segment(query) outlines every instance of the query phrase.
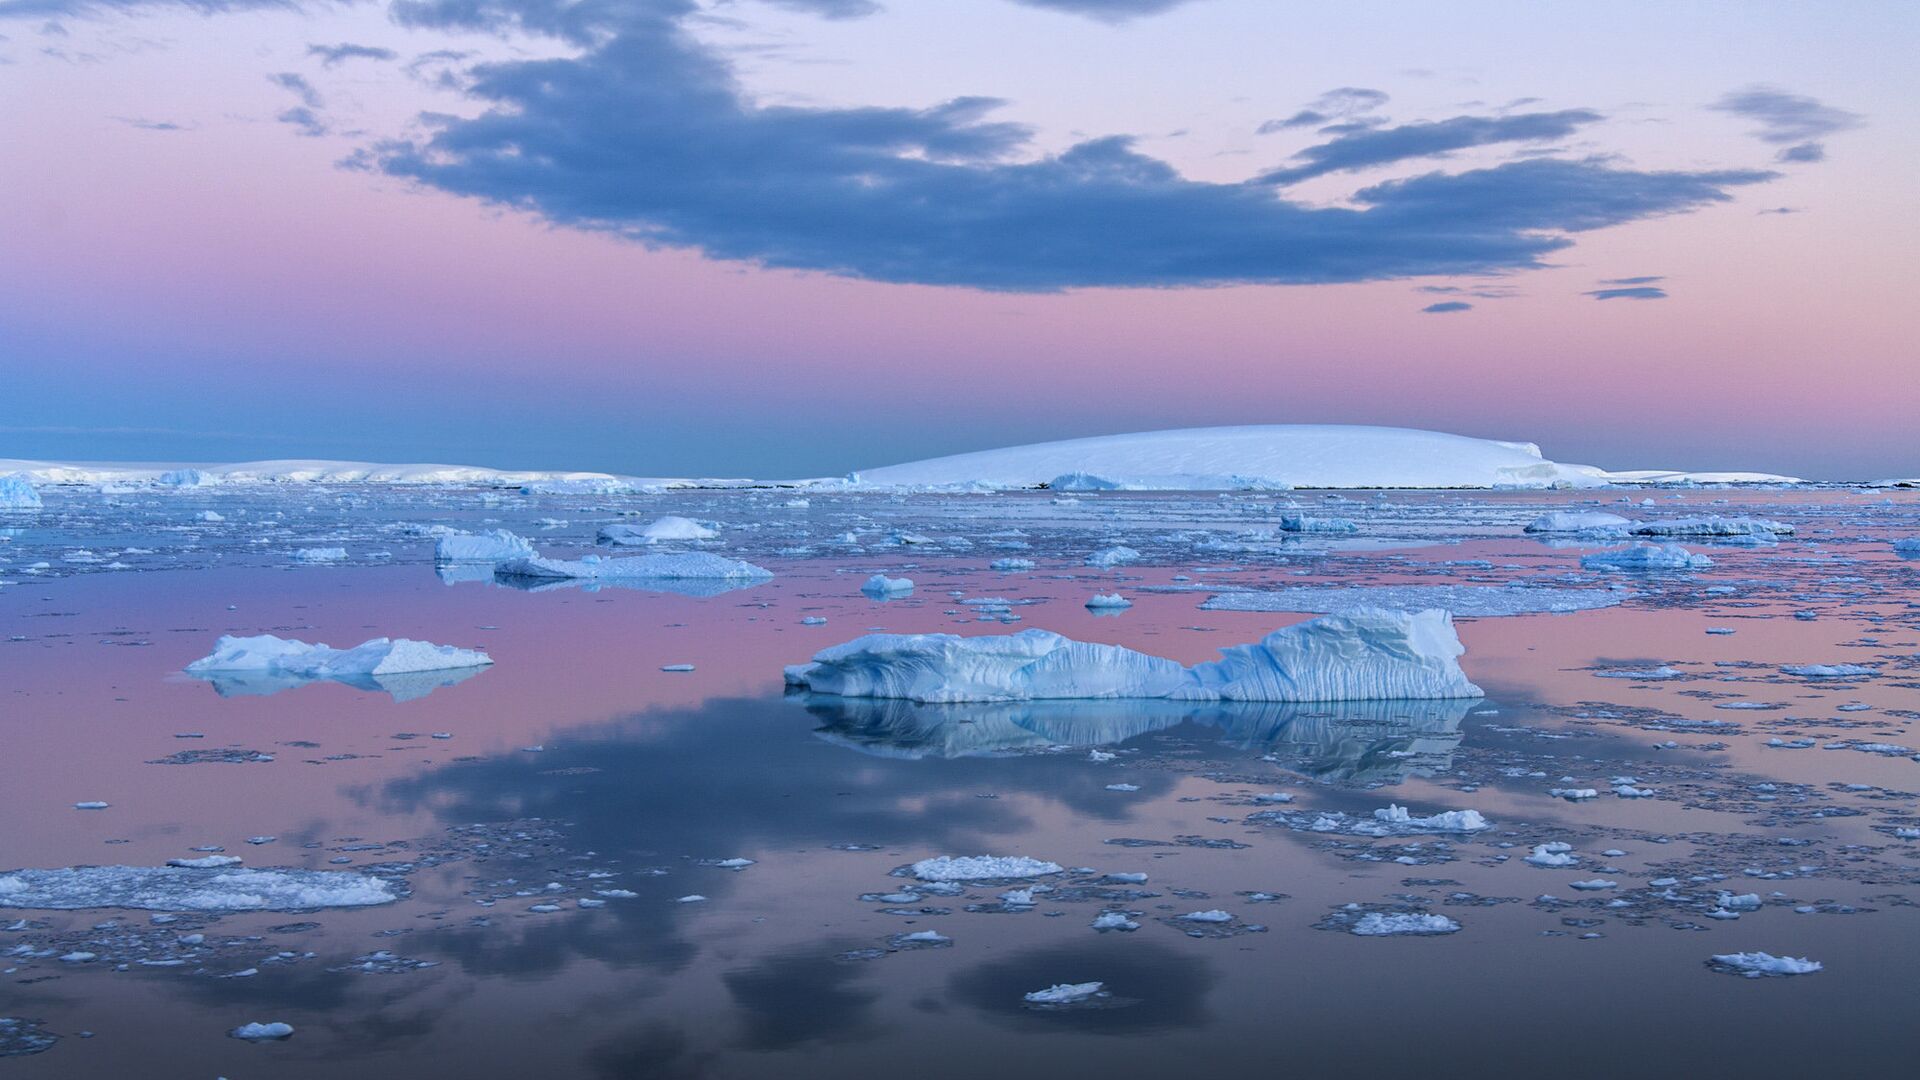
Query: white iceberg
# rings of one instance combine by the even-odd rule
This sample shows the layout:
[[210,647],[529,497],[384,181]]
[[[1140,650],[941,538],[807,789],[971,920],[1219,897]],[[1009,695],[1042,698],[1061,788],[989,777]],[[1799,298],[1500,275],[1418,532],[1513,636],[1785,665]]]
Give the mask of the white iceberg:
[[1727,972],[1753,978],[1772,976],[1791,976],[1815,973],[1823,970],[1823,963],[1805,958],[1777,957],[1762,951],[1753,951],[1715,955],[1710,959],[1712,964]]
[[344,547],[332,547],[318,547],[297,549],[292,556],[295,561],[305,563],[327,563],[343,561],[349,556]]
[[1537,518],[1525,527],[1524,532],[1539,534],[1592,534],[1617,535],[1625,533],[1634,523],[1630,519],[1609,513],[1588,511],[1584,512],[1552,512]]
[[674,515],[661,517],[643,528],[621,522],[602,527],[597,538],[604,543],[626,546],[641,545],[675,541],[688,541],[712,539],[718,535],[716,531],[688,518]]
[[250,1022],[233,1029],[229,1033],[230,1037],[246,1041],[261,1041],[282,1040],[291,1036],[295,1030],[289,1023],[277,1022]]
[[1096,594],[1087,601],[1085,605],[1090,610],[1118,610],[1132,607],[1132,602],[1120,594]]
[[0,872],[0,908],[51,910],[79,910],[99,908],[210,912],[285,911],[375,906],[395,902],[404,892],[390,881],[356,872],[291,869],[198,869],[174,867],[99,866],[56,869],[25,869]]
[[376,638],[346,650],[269,635],[246,637],[222,635],[211,654],[186,666],[188,674],[257,673],[307,679],[340,679],[490,666],[492,659],[483,652],[407,639]]
[[1783,673],[1806,678],[1844,678],[1873,676],[1878,673],[1874,668],[1855,664],[1844,663],[1835,665],[1814,664],[1800,665],[1785,665],[1780,668]]
[[1128,546],[1121,545],[1100,550],[1090,554],[1084,560],[1084,565],[1100,568],[1111,568],[1136,562],[1142,557],[1140,552]]
[[904,595],[913,591],[916,584],[909,578],[889,578],[882,574],[874,574],[861,586],[861,591],[871,596],[882,597]]
[[27,475],[20,473],[0,475],[0,511],[25,511],[41,509],[43,504],[41,498]]
[[1360,531],[1358,525],[1349,519],[1312,516],[1307,515],[1287,514],[1279,518],[1279,526],[1283,531],[1297,533],[1350,534]]
[[820,651],[811,663],[786,668],[786,682],[815,692],[848,697],[901,698],[919,702],[970,702],[1110,698],[1300,702],[1468,698],[1484,696],[1460,669],[1458,659],[1464,652],[1447,611],[1431,610],[1417,613],[1369,611],[1317,619],[1275,631],[1259,643],[1223,648],[1221,660],[1192,667],[1118,646],[1078,642],[1045,630],[968,638],[947,634],[872,634]]
[[1027,1003],[1039,1005],[1069,1005],[1083,1002],[1100,995],[1104,987],[1104,982],[1095,981],[1075,984],[1055,984],[1043,990],[1026,993],[1023,998]]
[[1765,519],[1706,516],[1641,522],[1630,529],[1634,535],[1669,537],[1685,536],[1694,537],[1735,537],[1752,536],[1771,537],[1791,535],[1795,532],[1795,526]]
[[1582,568],[1591,570],[1640,571],[1699,569],[1711,567],[1713,560],[1703,555],[1695,555],[1679,544],[1636,544],[1625,548],[1613,549],[1582,556],[1580,561]]
[[498,563],[515,559],[533,557],[536,553],[530,541],[503,528],[479,533],[451,532],[440,535],[436,541],[435,558],[436,564]]

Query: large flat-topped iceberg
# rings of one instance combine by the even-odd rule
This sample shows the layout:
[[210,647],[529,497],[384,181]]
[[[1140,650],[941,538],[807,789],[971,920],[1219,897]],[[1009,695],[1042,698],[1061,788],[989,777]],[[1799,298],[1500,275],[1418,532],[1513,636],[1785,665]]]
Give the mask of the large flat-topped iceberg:
[[1221,660],[1192,667],[1118,646],[1079,642],[1045,630],[966,638],[948,634],[871,634],[819,652],[811,663],[786,668],[787,683],[815,692],[850,697],[898,698],[921,702],[966,702],[1083,699],[1153,699],[1297,702],[1474,698],[1483,694],[1462,672],[1457,661],[1464,652],[1447,611],[1435,609],[1414,613],[1373,610],[1317,619],[1275,631],[1258,643],[1223,648]]
[[1404,487],[1417,488],[1580,485],[1591,486],[1606,482],[1602,470],[1547,461],[1533,444],[1488,440],[1413,429],[1335,425],[1265,425],[1172,430],[1085,438],[970,453],[856,472],[848,478],[851,486],[885,488],[1032,488],[1062,480],[1070,488],[1203,489],[1275,486],[1330,488]]

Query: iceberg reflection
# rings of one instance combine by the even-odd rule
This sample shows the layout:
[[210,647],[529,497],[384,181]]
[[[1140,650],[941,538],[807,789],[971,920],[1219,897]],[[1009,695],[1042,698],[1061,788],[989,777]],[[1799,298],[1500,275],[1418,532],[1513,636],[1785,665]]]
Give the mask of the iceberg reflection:
[[1393,781],[1446,770],[1461,739],[1460,723],[1478,700],[1456,699],[1309,703],[1148,700],[1076,700],[993,703],[925,704],[902,699],[856,698],[803,693],[790,695],[818,721],[817,738],[875,756],[894,758],[948,758],[1013,754],[1058,746],[1089,747],[1110,745],[1189,724],[1216,729],[1226,744],[1279,758],[1286,767],[1316,779],[1347,782]]
[[487,669],[483,666],[383,674],[358,674],[327,677],[312,677],[260,671],[223,671],[192,675],[210,684],[221,697],[267,696],[316,682],[334,682],[364,691],[388,693],[395,702],[405,702],[424,697],[436,690],[463,682]]

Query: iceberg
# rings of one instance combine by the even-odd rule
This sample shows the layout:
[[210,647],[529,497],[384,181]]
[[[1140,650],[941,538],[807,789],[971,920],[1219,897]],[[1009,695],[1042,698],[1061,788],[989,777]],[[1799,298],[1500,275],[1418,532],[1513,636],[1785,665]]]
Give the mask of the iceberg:
[[1645,571],[1699,569],[1711,567],[1714,561],[1706,556],[1694,554],[1680,544],[1636,544],[1628,547],[1598,552],[1580,558],[1582,569],[1616,571]]
[[753,564],[705,552],[664,552],[631,557],[611,558],[589,555],[573,561],[541,557],[523,557],[497,564],[497,577],[555,580],[585,580],[610,582],[699,580],[758,581],[773,578],[772,572]]
[[177,867],[87,866],[57,869],[24,869],[0,872],[0,908],[51,910],[81,910],[99,908],[208,912],[287,911],[375,906],[401,900],[405,890],[393,882],[357,872],[292,869],[198,869]]
[[1101,994],[1105,983],[1098,981],[1074,984],[1054,984],[1045,989],[1026,993],[1023,999],[1030,1004],[1048,1006],[1069,1005],[1084,1002]]
[[907,594],[914,591],[915,583],[909,578],[889,578],[882,574],[873,574],[861,587],[862,592],[877,598]]
[[1554,512],[1539,517],[1525,527],[1524,532],[1538,534],[1623,534],[1636,523],[1627,518],[1603,512]]
[[304,563],[327,563],[343,561],[349,556],[345,547],[318,547],[297,549],[293,554],[294,561]]
[[1359,531],[1358,525],[1350,519],[1321,517],[1289,514],[1280,516],[1279,525],[1281,530],[1294,533],[1352,534]]
[[1709,965],[1726,972],[1752,978],[1772,976],[1790,976],[1814,973],[1823,970],[1823,963],[1805,958],[1777,957],[1762,951],[1712,955]]
[[376,638],[345,650],[267,635],[248,637],[222,636],[211,654],[187,666],[186,673],[211,682],[222,696],[267,695],[320,680],[344,683],[360,689],[387,692],[398,701],[414,700],[440,687],[463,681],[493,662],[486,653],[407,639]]
[[603,527],[598,534],[599,542],[621,546],[645,545],[663,542],[705,540],[718,536],[716,531],[685,517],[669,515],[661,517],[643,528],[620,522]]
[[1449,613],[1436,609],[1415,613],[1374,610],[1320,618],[1278,630],[1257,643],[1223,649],[1221,660],[1192,667],[1118,646],[1079,642],[1045,630],[968,638],[947,634],[872,634],[820,651],[811,663],[786,668],[787,684],[814,692],[847,697],[900,698],[920,702],[976,702],[1106,698],[1296,702],[1468,698],[1483,696],[1458,667],[1463,651]]
[[41,509],[43,504],[39,495],[27,475],[19,473],[0,475],[0,511],[28,511]]
[[1793,525],[1763,519],[1709,516],[1640,522],[1631,529],[1632,535],[1670,537],[1773,537],[1791,535],[1796,531]]
[[533,557],[536,553],[530,541],[503,528],[480,533],[450,532],[441,535],[436,539],[435,560],[437,564],[497,563],[519,558]]

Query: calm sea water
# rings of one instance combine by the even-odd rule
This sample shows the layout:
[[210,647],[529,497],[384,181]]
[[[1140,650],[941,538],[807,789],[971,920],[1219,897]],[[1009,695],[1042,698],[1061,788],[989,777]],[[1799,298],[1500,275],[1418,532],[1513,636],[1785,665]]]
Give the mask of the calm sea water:
[[[0,1077],[1155,1075],[1195,1069],[1333,1075],[1788,1076],[1905,1072],[1920,1045],[1910,1018],[1920,960],[1920,842],[1900,835],[1920,826],[1920,561],[1897,559],[1886,541],[1920,533],[1920,500],[1913,492],[1654,493],[1654,506],[1598,506],[1638,518],[1731,513],[1792,522],[1797,534],[1770,546],[1688,545],[1716,560],[1712,569],[1652,575],[1582,574],[1577,558],[1606,544],[1548,544],[1518,531],[1534,514],[1618,495],[1413,493],[1291,500],[1360,523],[1358,536],[1299,540],[1266,535],[1287,496],[830,497],[743,493],[614,498],[306,489],[280,493],[51,493],[47,512],[0,526],[0,869],[157,864],[219,848],[255,867],[364,870],[405,884],[406,899],[371,909],[194,916],[158,924],[147,910],[0,910],[0,1016],[18,1021]],[[788,698],[780,668],[866,631],[1000,633],[1033,626],[1194,662],[1308,615],[1203,610],[1222,589],[1518,582],[1556,589],[1614,589],[1620,604],[1571,614],[1460,619],[1466,670],[1489,694],[1477,702],[1184,708],[1165,703],[947,707]],[[414,525],[508,526],[561,555],[587,551],[599,524],[668,511],[721,524],[713,549],[773,569],[772,581],[711,595],[442,582]],[[273,687],[214,684],[180,674],[223,633],[269,633],[344,646],[384,634],[485,649],[497,663],[464,679]],[[1068,868],[1059,875],[928,892],[902,868],[935,855],[1026,855]],[[1472,834],[1355,835],[1391,802],[1421,815],[1474,808],[1493,826]],[[1714,968],[1710,957],[1753,950],[1821,961],[1816,975],[1749,979]],[[1350,930],[1366,912],[1443,914],[1459,931],[1430,937],[1361,937]],[[1098,980],[1106,994],[1074,1007],[1033,1007],[1027,992]],[[880,602],[857,591],[874,571],[916,580],[912,596]],[[290,1023],[290,1039],[253,1045],[226,1035],[247,1021]],[[323,542],[349,548],[344,565],[294,566],[288,552]],[[1083,556],[1120,542],[1143,552],[1137,564],[1097,570]],[[1543,869],[1522,858],[1544,843],[1569,844],[1575,865]],[[1872,675],[1821,678],[1782,672],[1794,664],[1863,665]],[[1082,607],[1091,594],[1118,590],[1136,606],[1111,618]],[[1025,573],[988,569],[1008,556],[1034,560]],[[1095,931],[1110,910],[1138,929]],[[1000,897],[1037,883],[1030,907]]]

